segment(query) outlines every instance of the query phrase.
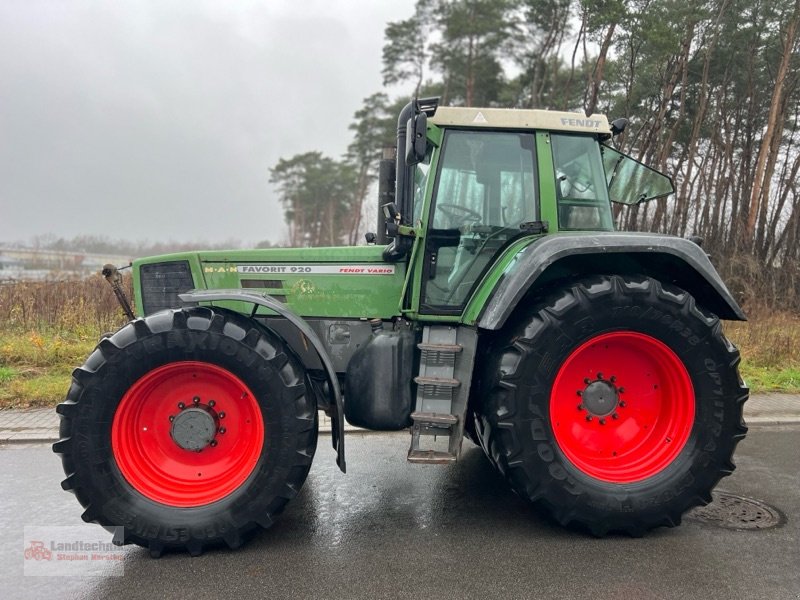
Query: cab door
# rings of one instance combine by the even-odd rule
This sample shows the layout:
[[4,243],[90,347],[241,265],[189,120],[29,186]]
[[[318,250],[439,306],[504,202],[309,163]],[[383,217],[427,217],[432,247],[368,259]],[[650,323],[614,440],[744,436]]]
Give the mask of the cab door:
[[419,314],[424,315],[460,315],[479,282],[506,243],[524,231],[523,224],[538,221],[535,138],[534,132],[463,130],[446,130],[436,175],[424,247]]

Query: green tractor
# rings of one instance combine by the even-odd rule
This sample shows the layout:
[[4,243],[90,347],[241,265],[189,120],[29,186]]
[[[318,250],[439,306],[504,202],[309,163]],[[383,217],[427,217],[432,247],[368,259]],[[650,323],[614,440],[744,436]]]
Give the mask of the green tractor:
[[614,530],[637,536],[654,527],[678,525],[685,510],[710,502],[713,487],[734,469],[732,453],[746,431],[741,412],[749,393],[738,374],[739,353],[723,334],[720,319],[746,319],[697,241],[659,235],[614,231],[613,202],[632,205],[672,194],[671,179],[611,147],[627,121],[564,112],[440,107],[436,98],[413,101],[399,114],[396,157],[381,162],[379,235],[367,234],[367,246],[194,252],[140,259],[132,263],[136,318],[102,341],[74,375],[65,402],[59,405],[61,440],[54,445],[67,475],[61,487],[74,493],[85,509],[82,518],[114,530],[115,543],[146,546],[154,556],[173,549],[196,555],[212,545],[238,547],[258,530],[269,526],[306,480],[317,445],[319,409],[330,415],[337,465],[345,472],[345,422],[374,431],[410,430],[408,462],[445,465],[458,459],[465,435],[478,444],[515,491],[561,523],[601,536]]

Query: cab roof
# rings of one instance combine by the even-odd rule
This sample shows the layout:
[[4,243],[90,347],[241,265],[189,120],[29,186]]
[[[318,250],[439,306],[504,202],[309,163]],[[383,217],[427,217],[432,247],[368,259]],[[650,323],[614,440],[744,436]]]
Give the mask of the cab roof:
[[550,130],[610,135],[611,131],[606,115],[594,114],[587,118],[583,113],[578,113],[546,110],[454,107],[439,107],[429,121],[438,126],[443,127],[451,126],[473,128],[508,129],[529,129]]

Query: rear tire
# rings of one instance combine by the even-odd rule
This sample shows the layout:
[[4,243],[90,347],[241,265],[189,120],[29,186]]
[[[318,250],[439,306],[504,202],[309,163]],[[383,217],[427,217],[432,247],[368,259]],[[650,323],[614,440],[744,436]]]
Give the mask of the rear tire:
[[710,493],[720,478],[733,472],[732,451],[746,433],[741,411],[749,393],[738,375],[739,352],[722,334],[720,319],[698,307],[690,293],[643,276],[599,276],[582,280],[545,298],[531,313],[498,337],[483,371],[476,432],[485,451],[516,492],[565,525],[585,528],[598,537],[615,530],[637,535],[657,526],[676,526],[687,509],[710,502]]
[[317,438],[317,410],[303,370],[278,337],[241,315],[219,309],[195,308],[160,312],[128,324],[109,338],[103,339],[81,368],[75,370],[66,401],[58,406],[61,439],[52,448],[60,454],[66,476],[61,487],[74,493],[85,509],[82,518],[115,532],[114,543],[134,543],[148,548],[153,556],[175,550],[197,555],[206,548],[224,544],[236,549],[261,527],[265,529],[299,491],[310,469]]

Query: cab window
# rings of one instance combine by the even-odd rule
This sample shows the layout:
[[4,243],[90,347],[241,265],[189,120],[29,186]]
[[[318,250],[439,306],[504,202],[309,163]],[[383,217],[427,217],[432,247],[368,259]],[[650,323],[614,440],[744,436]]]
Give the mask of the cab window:
[[595,137],[560,134],[551,134],[556,184],[556,196],[558,208],[558,230],[613,230],[613,224],[604,166],[598,142]]
[[624,204],[636,204],[667,196],[674,192],[672,180],[667,176],[616,150],[607,146],[601,146],[609,196],[611,201]]

